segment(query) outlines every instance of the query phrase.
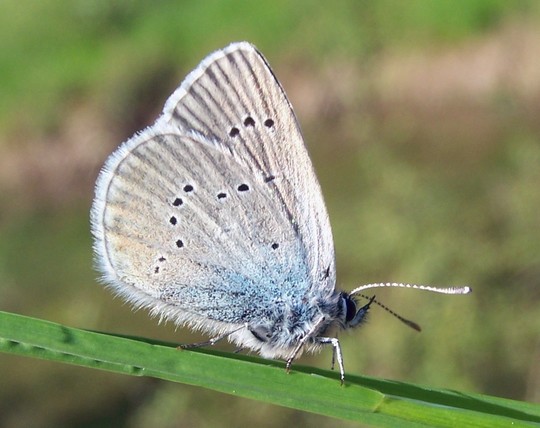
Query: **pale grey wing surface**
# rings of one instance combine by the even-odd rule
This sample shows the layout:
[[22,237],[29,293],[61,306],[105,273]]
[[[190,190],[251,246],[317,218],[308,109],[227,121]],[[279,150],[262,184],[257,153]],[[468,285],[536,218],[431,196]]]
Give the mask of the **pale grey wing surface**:
[[183,132],[191,131],[202,135],[222,151],[229,153],[256,177],[269,183],[269,188],[274,194],[275,202],[284,213],[289,227],[293,228],[303,248],[303,253],[314,287],[332,289],[335,285],[335,265],[332,233],[320,187],[304,144],[300,129],[292,108],[283,90],[263,56],[250,43],[242,42],[233,44],[208,56],[185,80],[167,102],[160,121],[176,126]]
[[301,300],[311,285],[307,267],[301,255],[302,248],[292,227],[286,227],[288,221],[267,181],[261,174],[254,175],[250,169],[200,136],[179,135],[177,128],[158,123],[124,143],[108,160],[98,179],[91,219],[99,265],[105,279],[120,295],[138,306],[151,307],[154,313],[181,323],[189,323],[207,330],[223,331],[235,324],[265,319],[268,309],[276,307],[285,296],[296,295]]

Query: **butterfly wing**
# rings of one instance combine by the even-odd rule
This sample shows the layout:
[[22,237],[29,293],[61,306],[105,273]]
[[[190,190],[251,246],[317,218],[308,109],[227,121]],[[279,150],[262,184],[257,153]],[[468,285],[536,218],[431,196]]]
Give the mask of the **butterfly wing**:
[[280,86],[261,55],[249,44],[239,43],[210,55],[186,80],[167,102],[163,116],[151,127],[124,143],[108,160],[98,179],[91,216],[95,250],[104,279],[123,297],[139,306],[147,306],[163,317],[212,331],[230,331],[232,326],[271,316],[267,313],[288,295],[305,296],[313,286],[333,291],[335,278],[333,244],[325,206],[292,109]]
[[249,43],[243,42],[233,44],[208,56],[185,80],[166,103],[162,120],[183,130],[190,130],[201,134],[225,151],[229,152],[256,175],[273,182],[272,188],[278,203],[286,213],[289,224],[293,227],[304,249],[310,271],[310,275],[317,287],[321,287],[320,278],[327,278],[331,287],[335,284],[335,260],[331,229],[321,190],[306,149],[298,122],[286,94],[261,53]]

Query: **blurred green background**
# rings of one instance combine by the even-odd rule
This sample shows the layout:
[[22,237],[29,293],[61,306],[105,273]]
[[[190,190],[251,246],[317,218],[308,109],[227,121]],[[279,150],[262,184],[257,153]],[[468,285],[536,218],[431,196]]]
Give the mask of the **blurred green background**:
[[[339,288],[348,289],[369,282],[396,281],[441,285],[472,285],[474,295],[449,297],[405,290],[376,290],[377,298],[401,314],[422,324],[423,332],[418,335],[376,307],[365,327],[341,337],[347,371],[427,385],[540,402],[540,3],[535,1],[483,0],[425,1],[399,0],[319,2],[313,1],[102,1],[4,0],[0,6],[0,309],[79,327],[179,342],[194,341],[200,337],[150,319],[144,311],[135,312],[98,285],[92,263],[88,215],[95,177],[106,156],[120,143],[155,119],[168,95],[205,55],[234,41],[247,40],[257,45],[272,65],[296,109],[327,203],[335,236]],[[343,422],[190,387],[150,379],[136,378],[0,354],[0,427],[104,426],[223,427],[243,425],[266,427],[315,424],[322,427],[349,426]],[[330,349],[318,356],[301,358],[300,364],[330,367]]]

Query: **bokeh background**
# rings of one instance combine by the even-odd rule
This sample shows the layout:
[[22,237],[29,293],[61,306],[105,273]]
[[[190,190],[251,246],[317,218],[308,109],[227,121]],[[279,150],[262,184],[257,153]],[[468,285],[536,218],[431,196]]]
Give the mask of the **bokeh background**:
[[[88,217],[96,174],[109,152],[135,132],[153,122],[168,96],[194,66],[210,52],[238,40],[250,40],[267,56],[295,107],[327,202],[335,237],[339,286],[345,290],[369,282],[398,281],[440,285],[472,285],[474,295],[449,297],[405,290],[377,290],[377,299],[424,327],[421,335],[405,327],[383,311],[375,307],[366,326],[341,337],[348,372],[540,403],[540,4],[534,0],[372,1],[197,1],[3,0],[0,6],[0,309],[84,328],[182,342],[200,339],[186,331],[159,324],[142,311],[135,313],[98,284],[93,270]],[[246,426],[274,427],[288,425],[349,426],[342,422],[183,385],[142,378],[136,378],[3,354],[0,358],[0,427],[107,426],[211,427]],[[302,364],[330,367],[330,349],[318,356],[301,358]]]

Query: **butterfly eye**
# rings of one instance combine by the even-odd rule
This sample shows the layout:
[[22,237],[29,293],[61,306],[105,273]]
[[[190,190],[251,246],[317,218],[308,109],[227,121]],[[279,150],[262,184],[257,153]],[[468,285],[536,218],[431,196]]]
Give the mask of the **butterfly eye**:
[[346,309],[346,322],[349,322],[355,317],[357,310],[355,302],[348,296],[345,297]]

